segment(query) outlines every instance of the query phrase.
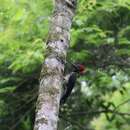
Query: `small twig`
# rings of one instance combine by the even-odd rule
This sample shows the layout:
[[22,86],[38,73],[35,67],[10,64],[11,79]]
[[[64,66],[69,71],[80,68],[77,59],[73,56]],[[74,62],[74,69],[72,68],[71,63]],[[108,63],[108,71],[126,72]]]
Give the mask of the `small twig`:
[[[29,98],[27,102],[26,101],[24,105],[23,103],[23,106],[21,107],[23,107],[29,103],[38,96],[37,95],[36,93],[32,98]],[[13,102],[9,102],[11,103],[7,103],[7,106],[11,106],[15,103]],[[8,95],[4,98],[9,98],[9,96],[13,96],[13,94],[10,94]],[[20,101],[21,100],[17,100],[16,99],[15,104],[18,104]],[[35,88],[34,87],[31,91],[33,92]]]
[[124,101],[116,106],[114,110],[115,111],[121,106],[129,102],[130,100],[130,99],[128,99]]
[[69,124],[74,124],[75,125],[81,129],[84,130],[89,130],[87,129],[86,129],[79,124],[78,122],[70,120],[60,115],[58,116],[63,119],[65,121],[71,123]]
[[24,117],[28,115],[28,113],[36,106],[31,106],[33,107],[28,110],[28,112],[27,110],[23,116],[22,114],[22,117],[10,128],[8,129],[10,130],[14,130],[16,128],[14,127],[18,127],[16,126],[20,124],[20,123],[24,118]]
[[130,113],[125,113],[112,110],[99,110],[101,111],[97,111],[85,112],[79,112],[71,114],[70,116],[75,116],[84,115],[84,116],[88,114],[88,115],[91,114],[98,113],[96,114],[105,113],[112,113],[117,114],[122,116],[125,115],[130,116]]
[[36,95],[31,98],[25,103],[14,112],[19,112],[17,111],[21,110],[32,101],[36,99],[37,97],[37,95]]

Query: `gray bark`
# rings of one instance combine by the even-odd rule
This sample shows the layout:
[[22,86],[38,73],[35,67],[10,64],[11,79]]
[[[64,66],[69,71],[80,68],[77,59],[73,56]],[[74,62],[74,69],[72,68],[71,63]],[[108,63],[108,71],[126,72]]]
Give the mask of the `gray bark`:
[[47,45],[46,56],[44,63],[42,67],[40,83],[39,90],[38,98],[36,107],[36,116],[35,121],[34,130],[55,130],[57,129],[57,125],[59,110],[59,105],[61,94],[63,77],[64,67],[64,63],[66,58],[67,52],[68,47],[69,47],[70,36],[69,32],[71,27],[72,21],[72,19],[74,15],[76,4],[76,0],[55,0],[55,8],[51,23],[51,26],[49,32],[49,37],[47,41]]

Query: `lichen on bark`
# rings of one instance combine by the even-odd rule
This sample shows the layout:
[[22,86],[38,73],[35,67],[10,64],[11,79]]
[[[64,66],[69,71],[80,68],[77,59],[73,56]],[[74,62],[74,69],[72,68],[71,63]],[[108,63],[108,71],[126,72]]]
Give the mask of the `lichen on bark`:
[[76,5],[76,0],[55,0],[55,7],[54,14],[52,18],[51,25],[49,32],[49,36],[47,42],[46,58],[42,66],[39,89],[37,104],[35,123],[34,130],[55,130],[57,129],[57,125],[59,109],[59,105],[62,88],[63,75],[64,69],[64,65],[67,53],[67,50],[69,46],[70,37],[70,33],[69,33],[71,26],[72,22],[72,18],[73,18]]

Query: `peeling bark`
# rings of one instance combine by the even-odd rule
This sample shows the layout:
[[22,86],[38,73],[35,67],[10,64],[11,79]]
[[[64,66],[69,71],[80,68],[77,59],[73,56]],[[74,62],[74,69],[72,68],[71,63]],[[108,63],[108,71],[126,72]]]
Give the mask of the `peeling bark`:
[[40,83],[39,89],[39,93],[36,107],[36,116],[34,130],[57,130],[57,125],[59,109],[59,105],[61,94],[63,77],[64,67],[64,63],[66,58],[67,52],[68,46],[69,48],[70,34],[69,32],[71,27],[72,22],[72,18],[73,18],[76,6],[76,1],[78,0],[55,0],[55,8],[51,23],[51,26],[49,32],[49,37],[47,42],[47,46],[46,55],[45,61],[42,67]]

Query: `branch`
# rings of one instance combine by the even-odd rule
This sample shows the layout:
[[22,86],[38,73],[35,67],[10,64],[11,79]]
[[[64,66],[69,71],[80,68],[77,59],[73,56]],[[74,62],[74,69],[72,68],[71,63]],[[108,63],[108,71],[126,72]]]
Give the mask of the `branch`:
[[128,99],[124,101],[116,106],[114,110],[115,111],[121,106],[129,102],[130,100],[130,99]]
[[77,122],[73,120],[70,120],[60,115],[58,116],[65,121],[71,123],[69,124],[73,124],[76,125],[79,129],[86,130],[93,130],[91,129],[85,128],[82,126],[80,126],[82,125]]
[[97,111],[85,112],[87,111],[83,112],[77,112],[69,115],[72,116],[80,116],[78,115],[82,116],[83,114],[83,116],[93,114],[97,114],[106,113],[110,113],[117,114],[123,116],[123,115],[130,116],[130,113],[120,112],[109,109],[110,110],[101,110]]

